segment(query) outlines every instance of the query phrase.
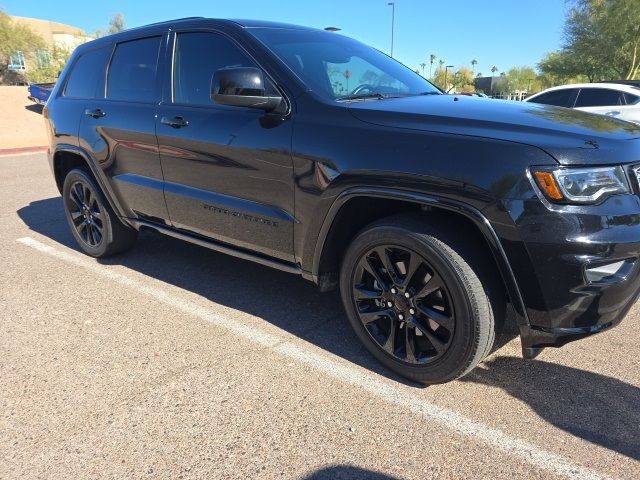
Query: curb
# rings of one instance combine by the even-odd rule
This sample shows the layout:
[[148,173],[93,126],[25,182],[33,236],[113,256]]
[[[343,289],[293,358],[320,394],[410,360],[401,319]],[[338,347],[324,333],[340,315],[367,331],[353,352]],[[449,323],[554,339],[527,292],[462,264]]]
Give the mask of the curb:
[[34,147],[24,147],[14,148],[0,149],[0,156],[7,156],[25,154],[46,152],[49,147],[43,146],[38,146]]

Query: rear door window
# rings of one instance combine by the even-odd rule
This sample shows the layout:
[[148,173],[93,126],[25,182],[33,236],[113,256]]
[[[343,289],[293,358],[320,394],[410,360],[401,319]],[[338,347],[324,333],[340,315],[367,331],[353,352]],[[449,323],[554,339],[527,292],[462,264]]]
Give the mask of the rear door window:
[[80,55],[72,69],[65,87],[64,92],[64,97],[90,99],[95,97],[99,86],[104,87],[104,76],[106,71],[106,67],[111,51],[111,45],[89,51]]
[[573,107],[572,103],[574,94],[576,91],[576,89],[563,89],[559,90],[548,92],[537,97],[530,102],[536,103],[556,106],[567,107]]
[[107,99],[151,103],[159,99],[156,87],[156,76],[161,37],[151,37],[117,44],[109,70],[107,85]]
[[576,103],[576,107],[592,107],[625,105],[624,93],[614,90],[602,88],[583,88],[580,92]]

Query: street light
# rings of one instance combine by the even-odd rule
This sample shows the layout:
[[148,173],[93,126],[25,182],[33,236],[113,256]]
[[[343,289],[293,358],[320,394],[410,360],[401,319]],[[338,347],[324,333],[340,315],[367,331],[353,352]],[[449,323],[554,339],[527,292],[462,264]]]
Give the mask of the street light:
[[447,80],[448,76],[448,69],[450,68],[454,68],[454,66],[452,65],[447,65],[445,68],[445,76],[444,89],[447,90],[447,92],[445,93],[448,93],[447,87],[448,88]]
[[323,28],[326,31],[333,32],[337,32],[342,30],[342,29],[337,27],[331,26]]
[[391,33],[391,50],[390,55],[393,59],[394,36],[394,32],[395,16],[395,2],[389,2],[388,5],[392,7],[392,12]]

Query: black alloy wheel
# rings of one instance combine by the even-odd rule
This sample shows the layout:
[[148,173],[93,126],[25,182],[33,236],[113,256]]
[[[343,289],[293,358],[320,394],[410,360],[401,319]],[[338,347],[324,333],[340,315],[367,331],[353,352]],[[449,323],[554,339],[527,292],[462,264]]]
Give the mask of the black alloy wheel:
[[448,351],[455,333],[455,312],[448,289],[438,272],[424,257],[412,250],[396,245],[383,244],[371,249],[360,258],[353,277],[352,289],[357,315],[371,337],[386,353],[407,364],[425,364],[437,360]]
[[98,247],[103,240],[104,236],[104,208],[101,204],[96,194],[88,183],[81,180],[73,183],[69,191],[68,196],[67,203],[73,226],[77,233],[79,238],[91,247]]
[[102,258],[126,251],[135,244],[138,232],[124,223],[113,211],[92,175],[84,169],[73,169],[66,175],[62,190],[63,201],[66,217],[72,233],[81,249],[88,255],[98,258]]

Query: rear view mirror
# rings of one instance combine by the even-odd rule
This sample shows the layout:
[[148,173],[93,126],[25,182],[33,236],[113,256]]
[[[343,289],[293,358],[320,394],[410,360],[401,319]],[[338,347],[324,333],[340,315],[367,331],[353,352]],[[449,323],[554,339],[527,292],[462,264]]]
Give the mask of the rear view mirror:
[[223,105],[261,109],[267,111],[271,111],[278,107],[282,101],[282,97],[278,95],[267,95],[267,90],[265,84],[264,74],[260,69],[251,67],[231,67],[217,70],[213,75],[211,82],[211,86],[210,97],[213,102]]

